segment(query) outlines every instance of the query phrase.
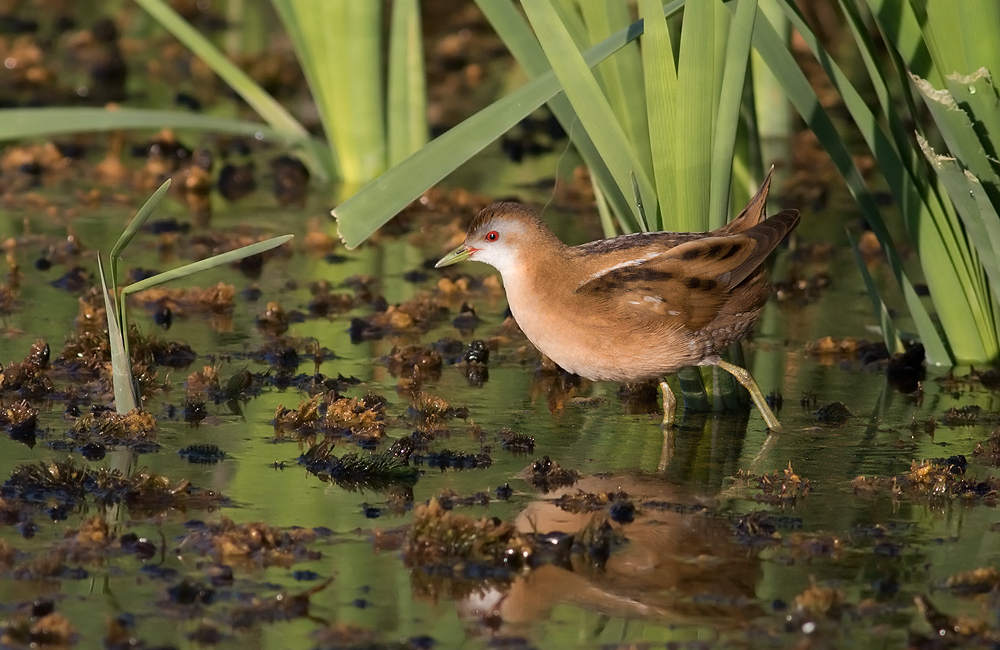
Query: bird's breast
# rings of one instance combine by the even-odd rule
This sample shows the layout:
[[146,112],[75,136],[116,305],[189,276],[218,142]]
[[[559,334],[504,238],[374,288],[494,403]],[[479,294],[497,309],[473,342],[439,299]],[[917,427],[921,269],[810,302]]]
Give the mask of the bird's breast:
[[504,273],[504,283],[511,311],[520,328],[535,347],[565,370],[592,380],[631,381],[661,376],[695,362],[701,351],[695,349],[675,330],[635,330],[627,320],[603,311],[573,292],[569,285],[562,286],[557,278],[544,284],[529,283],[519,274]]

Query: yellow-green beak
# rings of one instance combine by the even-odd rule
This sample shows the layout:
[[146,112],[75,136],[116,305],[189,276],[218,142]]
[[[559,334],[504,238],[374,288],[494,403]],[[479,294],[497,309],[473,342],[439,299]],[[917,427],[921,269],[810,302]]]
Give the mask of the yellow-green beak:
[[435,265],[435,268],[439,268],[457,263],[466,260],[474,253],[478,250],[465,244],[463,244],[456,248],[438,261]]

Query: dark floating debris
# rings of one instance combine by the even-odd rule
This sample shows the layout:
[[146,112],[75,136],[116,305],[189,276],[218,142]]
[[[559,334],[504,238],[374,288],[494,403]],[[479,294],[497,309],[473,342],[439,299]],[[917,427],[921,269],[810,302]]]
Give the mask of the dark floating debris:
[[943,581],[942,586],[958,594],[967,595],[990,593],[1000,586],[1000,571],[995,567],[983,567],[951,575]]
[[69,270],[61,277],[49,283],[53,287],[74,293],[80,292],[92,285],[90,275],[83,267],[75,266]]
[[196,444],[183,448],[177,452],[180,457],[185,458],[188,462],[196,464],[212,464],[220,462],[226,458],[226,453],[220,449],[217,445],[211,444]]
[[895,354],[889,359],[886,369],[886,373],[889,383],[901,392],[908,394],[917,391],[920,384],[926,377],[925,358],[925,352],[923,344],[915,344],[900,354]]
[[910,471],[895,477],[870,477],[860,476],[851,481],[855,494],[865,494],[874,496],[885,495],[896,499],[902,496],[927,498],[933,500],[946,500],[959,497],[969,500],[980,499],[989,504],[996,503],[1000,486],[1000,479],[990,476],[983,480],[966,477],[967,459],[961,455],[943,459],[934,459],[919,461],[912,461]]
[[498,432],[501,442],[502,448],[515,454],[530,454],[534,452],[535,446],[535,440],[533,436],[516,432],[511,429],[505,427]]
[[79,634],[68,618],[56,611],[52,601],[44,601],[48,604],[42,605],[43,601],[38,602],[21,605],[3,624],[0,642],[9,647],[37,648],[42,647],[67,648],[79,641]]
[[232,163],[226,163],[219,173],[218,186],[220,194],[228,201],[236,201],[252,193],[257,187],[255,176],[254,166],[251,162],[244,165],[236,165]]
[[284,591],[270,598],[251,597],[236,605],[231,612],[229,622],[235,630],[256,627],[263,623],[271,623],[309,616],[310,597],[323,590],[334,582],[332,577],[306,591],[293,594]]
[[[50,351],[48,344],[41,340],[37,340],[32,346],[22,362],[13,362],[4,367],[0,365],[0,393],[9,392],[14,392],[26,399],[35,400],[47,397],[54,392],[55,388],[47,373],[49,367]],[[3,426],[3,416],[0,414],[0,426]]]
[[504,568],[511,572],[528,565],[537,548],[534,539],[517,531],[513,524],[486,517],[477,519],[447,510],[433,497],[428,504],[416,506],[412,528],[403,547],[403,557],[407,567],[454,566],[460,563],[472,563]]
[[13,440],[24,443],[30,447],[34,447],[37,424],[38,409],[33,408],[26,400],[21,400],[9,406],[0,406],[0,426]]
[[485,507],[489,505],[491,499],[488,493],[484,492],[477,492],[468,496],[462,496],[453,490],[446,488],[435,497],[439,504],[446,510],[451,510],[457,507],[465,507],[478,506]]
[[[973,457],[985,460],[991,467],[1000,467],[1000,429],[995,429],[990,435],[987,440],[977,443],[973,453]],[[2,415],[0,415],[0,423],[2,423]]]
[[492,460],[488,453],[469,454],[447,449],[428,453],[424,455],[413,455],[411,459],[415,465],[425,464],[429,467],[436,468],[443,470],[448,469],[485,469],[491,466]]
[[980,419],[982,409],[977,405],[969,405],[958,408],[954,407],[949,408],[942,417],[942,423],[949,426],[956,426],[971,425],[977,423]]
[[77,418],[70,431],[70,435],[77,440],[90,440],[97,439],[105,444],[135,447],[144,444],[155,444],[156,420],[150,412],[136,408],[125,414],[107,410],[96,413],[86,413]]
[[820,423],[833,427],[842,426],[853,414],[843,403],[838,401],[826,405],[814,412],[814,415]]
[[811,490],[810,480],[795,473],[789,461],[788,467],[780,473],[776,470],[772,472],[758,475],[738,470],[733,479],[736,484],[746,487],[753,486],[760,490],[762,494],[754,496],[755,500],[778,505],[789,503],[793,503],[799,498],[807,496]]
[[202,524],[190,532],[179,545],[179,553],[206,556],[221,565],[237,565],[262,568],[272,566],[290,567],[299,562],[315,560],[322,558],[321,552],[308,548],[319,536],[316,531],[304,528],[285,528],[275,527],[259,522],[237,524],[223,516],[219,522]]
[[331,481],[346,489],[354,490],[363,489],[382,490],[397,485],[412,485],[416,483],[419,471],[408,465],[406,460],[390,452],[384,452],[373,454],[358,454],[350,453],[337,457],[332,455],[333,445],[330,441],[324,441],[308,449],[299,459],[299,464],[305,466],[308,471],[324,481]]
[[413,420],[419,430],[432,433],[443,430],[447,421],[455,418],[464,419],[468,418],[468,409],[464,407],[455,408],[442,398],[422,391],[412,402],[407,411],[407,416]]
[[276,410],[273,422],[276,435],[280,436],[286,431],[296,432],[300,435],[310,435],[320,433],[336,437],[348,437],[359,442],[378,442],[385,436],[385,407],[387,402],[384,397],[370,393],[360,398],[351,398],[342,396],[335,390],[304,400],[295,410],[279,406]]
[[440,373],[443,361],[440,353],[428,347],[415,345],[402,348],[394,347],[387,356],[388,370],[394,376],[405,376],[428,375],[435,376]]
[[465,333],[474,331],[480,325],[482,321],[477,315],[474,307],[467,303],[463,302],[459,310],[459,314],[452,322],[453,327]]
[[187,481],[171,482],[168,478],[154,474],[143,468],[136,469],[127,477],[117,469],[95,468],[85,465],[78,465],[71,456],[64,460],[50,463],[22,464],[15,468],[10,477],[0,488],[0,495],[5,499],[19,499],[32,504],[46,504],[50,509],[54,505],[65,508],[72,508],[80,504],[89,496],[101,507],[122,503],[136,516],[146,515],[150,516],[173,509],[215,509],[228,501],[219,493],[194,487]]
[[297,158],[286,155],[276,157],[270,163],[274,181],[273,191],[278,204],[283,207],[295,205],[304,207],[306,194],[310,178],[309,172],[305,165]]
[[488,344],[482,340],[473,340],[466,349],[463,355],[463,359],[466,363],[487,364],[489,360],[489,356],[490,350]]
[[766,511],[755,510],[740,517],[735,524],[734,531],[738,539],[753,543],[770,543],[780,539],[780,535],[777,531],[777,528]]
[[577,470],[561,468],[558,463],[552,460],[546,455],[542,459],[534,461],[527,471],[528,475],[527,479],[535,488],[545,492],[552,491],[561,487],[567,487],[577,482],[581,476]]

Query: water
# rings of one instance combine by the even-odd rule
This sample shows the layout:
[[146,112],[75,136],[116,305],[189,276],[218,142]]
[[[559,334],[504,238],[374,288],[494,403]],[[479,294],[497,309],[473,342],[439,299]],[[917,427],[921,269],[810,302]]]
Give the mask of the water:
[[[804,344],[823,336],[865,336],[870,310],[847,252],[832,256],[832,286],[815,301],[771,303],[750,349],[751,369],[766,392],[781,389],[783,434],[768,435],[758,414],[684,415],[665,451],[657,413],[628,414],[612,384],[581,384],[566,399],[537,368],[530,345],[503,329],[504,299],[494,292],[465,295],[484,323],[470,336],[449,325],[463,299],[450,302],[450,315],[425,334],[351,344],[349,318],[371,314],[367,306],[329,319],[311,318],[292,324],[288,336],[316,339],[336,354],[319,371],[361,379],[347,394],[377,393],[388,399],[388,443],[411,432],[410,395],[386,369],[392,344],[502,336],[483,387],[471,386],[458,366],[447,365],[421,388],[469,411],[467,420],[453,419],[431,447],[477,454],[489,446],[490,468],[442,471],[424,466],[412,492],[415,505],[450,489],[463,496],[486,492],[490,505],[455,508],[464,515],[514,521],[522,530],[578,532],[587,522],[554,507],[552,497],[533,489],[521,470],[545,455],[585,477],[566,494],[624,490],[638,507],[634,522],[614,525],[628,541],[613,551],[605,567],[550,562],[499,585],[492,581],[453,583],[405,566],[398,548],[413,513],[394,493],[350,490],[320,481],[296,463],[309,444],[294,435],[278,440],[271,422],[280,404],[293,409],[307,396],[298,390],[272,388],[242,405],[242,416],[209,402],[208,417],[195,427],[168,413],[183,402],[185,376],[205,365],[216,365],[223,380],[244,368],[259,373],[268,367],[247,357],[268,339],[254,323],[269,299],[304,312],[310,281],[325,279],[335,286],[357,274],[371,274],[390,304],[435,289],[437,272],[418,285],[402,279],[443,247],[415,248],[403,235],[351,253],[337,265],[301,248],[307,217],[323,214],[318,198],[301,212],[276,209],[260,193],[243,204],[227,207],[219,200],[211,228],[226,231],[245,225],[298,235],[293,255],[271,261],[254,281],[220,268],[195,279],[202,286],[231,281],[239,292],[253,281],[263,293],[255,304],[237,297],[231,324],[217,332],[204,317],[179,318],[163,338],[188,342],[200,356],[188,370],[158,369],[167,386],[148,406],[158,420],[155,454],[113,451],[92,467],[148,468],[158,474],[224,493],[229,504],[216,511],[164,511],[153,518],[132,516],[127,509],[98,510],[91,500],[64,520],[52,521],[40,507],[31,512],[35,535],[23,538],[24,524],[0,527],[0,536],[21,553],[14,567],[46,556],[89,516],[100,515],[110,522],[112,536],[134,533],[155,545],[155,554],[144,560],[113,545],[90,558],[64,560],[62,574],[18,580],[11,566],[0,572],[0,601],[6,618],[36,599],[51,599],[77,630],[81,648],[95,645],[105,634],[108,618],[123,616],[146,643],[187,646],[191,635],[209,640],[206,626],[219,635],[216,645],[301,648],[406,642],[418,647],[429,637],[439,646],[508,644],[518,647],[681,646],[798,646],[807,632],[832,647],[898,647],[910,629],[930,634],[912,601],[923,593],[948,614],[970,616],[997,625],[985,596],[962,596],[940,587],[949,575],[997,563],[993,500],[857,494],[851,485],[856,476],[892,476],[908,471],[912,460],[971,454],[993,425],[942,426],[927,434],[922,423],[953,406],[980,405],[986,421],[995,411],[994,394],[978,384],[949,385],[935,372],[923,384],[922,401],[888,386],[883,373],[851,361],[807,355]],[[20,360],[38,336],[49,342],[56,357],[77,313],[77,296],[49,285],[66,267],[38,272],[32,262],[66,233],[61,222],[32,223],[32,237],[24,237],[21,223],[32,211],[17,207],[3,212],[3,232],[20,238],[15,256],[25,275],[16,307],[3,321],[0,362]],[[322,556],[285,566],[263,566],[262,560],[200,555],[183,539],[200,524],[222,519],[319,529],[321,534],[306,546]],[[34,448],[0,438],[0,477],[19,464],[60,460],[68,454],[51,448],[70,428],[61,402],[40,402],[40,434]],[[96,249],[108,250],[129,215],[128,208],[102,205],[70,220],[86,250],[76,262],[94,274]],[[264,600],[305,592],[330,577],[334,581],[310,597],[308,614],[287,621],[244,623],[253,598]],[[809,480],[809,493],[796,499],[764,500],[759,489],[733,479],[739,470],[757,474],[789,468]],[[808,616],[796,613],[794,599],[812,584],[842,591],[841,614]],[[129,265],[163,269],[184,263],[184,245],[164,253],[144,234],[126,256]],[[191,465],[176,452],[191,444],[217,444],[228,456],[216,465]],[[518,455],[502,450],[497,432],[504,427],[535,438],[534,452]],[[169,592],[186,578],[214,591],[205,601],[182,605]],[[823,426],[814,414],[819,406],[841,400],[853,414],[843,426]],[[777,536],[745,535],[744,516],[764,510]],[[805,217],[800,233],[807,244],[829,227]],[[217,563],[233,567],[234,581],[210,582]],[[188,217],[179,202],[170,198],[158,216]],[[148,312],[133,308],[132,317],[146,331],[157,331]],[[973,459],[968,474],[984,478],[994,472]],[[498,500],[494,490],[507,482],[514,491],[509,501]],[[341,440],[334,453],[367,452]],[[464,271],[486,276],[491,269],[470,263]],[[306,357],[297,371],[312,374],[313,362]],[[566,238],[586,237],[575,227]],[[57,388],[69,380],[55,373]]]

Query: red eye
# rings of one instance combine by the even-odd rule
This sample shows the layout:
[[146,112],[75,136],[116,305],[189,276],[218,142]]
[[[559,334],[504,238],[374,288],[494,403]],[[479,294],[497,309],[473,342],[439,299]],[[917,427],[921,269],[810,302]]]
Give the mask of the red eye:
[[497,241],[499,238],[499,233],[496,231],[491,231],[485,235],[486,241],[493,242]]

